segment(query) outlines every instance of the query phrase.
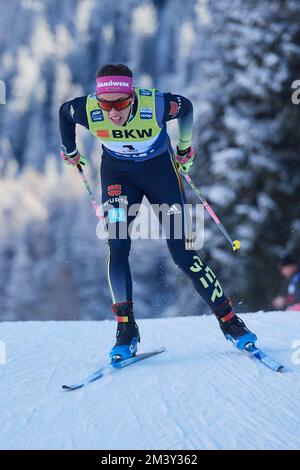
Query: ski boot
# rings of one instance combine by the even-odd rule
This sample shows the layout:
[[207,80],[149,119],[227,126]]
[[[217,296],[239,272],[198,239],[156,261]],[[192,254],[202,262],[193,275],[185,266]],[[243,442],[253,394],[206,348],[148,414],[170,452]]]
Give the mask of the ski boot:
[[137,324],[135,323],[133,311],[133,302],[129,301],[125,302],[113,304],[112,309],[118,324],[116,336],[116,342],[110,353],[111,362],[114,363],[135,356],[138,348],[138,343],[140,340],[139,330]]
[[214,308],[214,312],[218,320],[221,329],[226,339],[232,342],[238,349],[243,350],[249,343],[254,345],[256,340],[257,340],[257,336],[247,328],[244,322],[236,315],[234,311],[232,302],[230,299],[226,299],[225,302],[215,309]]

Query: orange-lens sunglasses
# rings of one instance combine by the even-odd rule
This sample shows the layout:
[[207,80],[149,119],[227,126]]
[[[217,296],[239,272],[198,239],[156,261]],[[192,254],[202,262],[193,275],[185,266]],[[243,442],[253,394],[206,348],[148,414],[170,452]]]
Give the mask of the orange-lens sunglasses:
[[117,111],[121,111],[125,109],[129,106],[130,106],[131,102],[132,95],[131,95],[127,98],[122,98],[118,100],[112,101],[108,101],[97,98],[97,101],[100,108],[105,111],[108,112],[112,110],[112,108],[116,109]]

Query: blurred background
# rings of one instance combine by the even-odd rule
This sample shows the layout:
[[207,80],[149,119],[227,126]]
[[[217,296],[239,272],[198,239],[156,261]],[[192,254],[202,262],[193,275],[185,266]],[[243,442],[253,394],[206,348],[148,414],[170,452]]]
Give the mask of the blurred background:
[[[283,250],[294,251],[299,257],[300,201],[299,129],[300,106],[292,102],[292,83],[300,77],[300,0],[127,0],[117,1],[95,0],[0,0],[0,78],[6,84],[6,104],[0,104],[0,320],[99,319],[112,318],[105,271],[105,243],[96,237],[97,221],[82,183],[74,170],[63,165],[59,156],[60,142],[57,111],[64,101],[93,92],[96,70],[105,63],[124,63],[133,69],[136,85],[182,94],[193,101],[195,118],[193,144],[198,154],[191,175],[204,193],[233,239],[241,239],[242,249],[235,255],[211,218],[205,220],[205,242],[201,255],[217,273],[225,290],[235,301],[239,312],[273,309],[271,300],[285,286],[276,265]],[[137,317],[208,314],[208,309],[195,292],[191,283],[172,262],[164,240],[133,242],[131,259]],[[100,196],[99,166],[101,161],[101,145],[88,131],[77,126],[77,147],[89,157],[88,176],[99,200]],[[176,124],[171,126],[172,142],[176,144]],[[195,196],[187,189],[189,203],[197,203]]]

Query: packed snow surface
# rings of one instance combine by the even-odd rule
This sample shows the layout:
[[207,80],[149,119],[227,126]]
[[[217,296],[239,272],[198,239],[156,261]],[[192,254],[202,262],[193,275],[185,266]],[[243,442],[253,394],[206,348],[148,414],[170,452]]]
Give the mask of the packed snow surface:
[[257,345],[272,357],[287,366],[285,372],[275,373],[236,349],[223,338],[214,316],[184,317],[140,320],[139,324],[142,340],[139,351],[148,351],[161,346],[167,347],[165,352],[122,370],[109,373],[102,379],[80,390],[69,392],[62,391],[61,385],[74,383],[106,361],[114,339],[115,325],[112,321],[88,322],[2,322],[0,331],[1,358],[0,371],[0,449],[7,449],[260,449],[300,449],[300,312],[260,312],[241,316],[249,328],[256,332],[258,339]]

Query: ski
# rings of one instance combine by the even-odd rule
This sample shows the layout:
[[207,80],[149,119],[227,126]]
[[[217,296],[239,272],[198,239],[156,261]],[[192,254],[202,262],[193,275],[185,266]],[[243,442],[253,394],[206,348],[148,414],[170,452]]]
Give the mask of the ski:
[[267,367],[276,372],[282,371],[284,368],[284,366],[273,359],[260,349],[256,347],[253,343],[248,343],[245,347],[244,349],[251,357],[252,358],[259,361]]
[[250,333],[239,337],[235,339],[229,334],[225,334],[225,338],[235,346],[239,350],[248,353],[251,359],[257,360],[267,367],[276,372],[282,371],[285,367],[281,364],[273,359],[267,354],[255,345],[255,344],[252,340],[253,335],[256,340],[256,336],[253,333],[249,332]]
[[97,369],[93,372],[88,375],[78,383],[71,385],[62,385],[62,389],[70,391],[82,388],[88,384],[100,379],[104,376],[106,371],[111,370],[118,370],[141,361],[148,358],[161,353],[165,351],[165,348],[159,348],[149,352],[138,354],[130,358],[115,362],[104,365]]

